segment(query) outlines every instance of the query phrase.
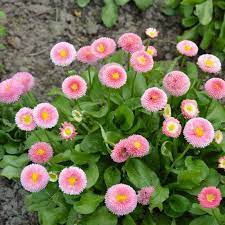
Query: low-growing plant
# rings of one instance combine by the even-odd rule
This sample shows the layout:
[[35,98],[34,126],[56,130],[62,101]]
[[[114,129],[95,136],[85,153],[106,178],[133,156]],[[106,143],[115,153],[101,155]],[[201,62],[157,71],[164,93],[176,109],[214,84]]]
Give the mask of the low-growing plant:
[[[19,135],[12,139],[25,140],[20,151],[5,145],[12,142],[8,135],[14,132],[2,128],[7,141],[3,147],[7,150],[0,163],[2,170],[1,175],[11,178],[19,178],[23,187],[32,194],[27,195],[26,203],[28,210],[37,212],[40,224],[45,225],[65,224],[70,225],[78,224],[85,225],[191,225],[220,225],[225,223],[225,210],[222,198],[225,194],[225,178],[224,174],[225,162],[225,143],[223,138],[225,119],[225,107],[218,101],[225,96],[225,81],[219,78],[210,78],[204,85],[204,90],[200,89],[203,76],[217,74],[221,69],[221,64],[218,58],[213,55],[201,55],[198,59],[197,66],[192,57],[197,55],[198,47],[191,41],[178,42],[177,49],[183,55],[177,57],[172,61],[154,61],[152,55],[156,56],[156,48],[146,46],[142,43],[153,43],[159,33],[154,29],[147,29],[148,39],[143,42],[136,34],[128,33],[121,36],[118,41],[118,50],[114,40],[110,38],[99,38],[90,45],[83,47],[76,52],[74,46],[66,42],[60,42],[53,47],[50,53],[51,60],[55,65],[64,67],[71,64],[75,59],[87,64],[87,68],[78,76],[74,69],[66,72],[67,76],[63,82],[61,89],[54,87],[49,94],[54,99],[49,103],[36,103],[29,93],[33,83],[32,75],[25,73],[20,73],[0,84],[0,101],[11,105],[4,104],[1,110],[17,109],[20,103],[22,108],[16,113],[15,118],[18,129],[14,128]],[[31,102],[17,101],[22,94]],[[13,123],[4,113],[2,120]]]

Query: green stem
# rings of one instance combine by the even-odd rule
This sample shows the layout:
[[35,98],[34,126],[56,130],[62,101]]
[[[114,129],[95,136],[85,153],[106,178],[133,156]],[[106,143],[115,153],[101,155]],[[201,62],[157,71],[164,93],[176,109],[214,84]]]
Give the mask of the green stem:
[[206,117],[208,113],[208,112],[213,100],[213,98],[211,98],[209,103],[208,104],[204,117]]
[[218,208],[213,208],[212,210],[212,214],[218,223],[218,224],[222,224],[220,222],[220,219],[218,218],[216,210]]
[[89,85],[90,91],[92,86],[91,75],[91,66],[89,64],[88,69],[88,73],[89,81]]
[[128,58],[127,69],[129,72],[130,68],[130,61],[131,55],[132,54],[128,53]]
[[186,62],[186,57],[184,56],[182,56],[181,64],[181,68],[184,68],[184,66]]
[[33,132],[34,136],[35,135],[39,142],[40,141],[43,139],[36,133],[38,132]]
[[136,71],[132,82],[131,96],[132,98],[134,94],[134,86],[137,74],[137,73]]
[[109,88],[108,90],[108,94],[107,101],[109,110],[110,108],[110,97],[111,93]]
[[150,40],[149,38],[146,42],[146,46],[145,51],[147,51],[149,46],[150,46]]

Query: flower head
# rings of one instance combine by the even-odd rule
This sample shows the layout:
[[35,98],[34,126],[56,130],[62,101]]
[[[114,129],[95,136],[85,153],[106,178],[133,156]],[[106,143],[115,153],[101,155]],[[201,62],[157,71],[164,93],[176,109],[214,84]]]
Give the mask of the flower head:
[[198,116],[199,113],[198,106],[197,102],[194,100],[186,99],[182,101],[181,105],[181,109],[182,115],[185,117],[183,118],[190,119]]
[[146,187],[145,187],[138,191],[137,197],[138,203],[142,204],[143,205],[148,205],[152,194],[155,190],[154,187],[150,186]]
[[221,144],[223,140],[223,133],[219,130],[218,129],[215,133],[215,134],[214,138],[216,143],[219,144]]
[[109,188],[105,196],[105,202],[106,206],[112,213],[117,215],[119,216],[126,215],[132,212],[136,208],[137,204],[137,196],[133,188],[128,185],[124,184],[116,184]]
[[142,50],[141,51],[137,51],[133,53],[130,59],[130,63],[134,70],[138,72],[147,72],[151,70],[152,70],[153,66],[154,66],[154,62],[152,56],[147,53],[146,51]]
[[76,100],[80,98],[86,94],[87,88],[87,84],[85,80],[81,77],[77,75],[72,75],[74,76],[70,76],[65,79],[62,84],[62,90],[65,95],[70,99],[76,99]]
[[179,137],[181,133],[182,127],[180,123],[181,122],[176,119],[172,117],[171,117],[164,120],[163,125],[162,131],[166,136],[170,137],[175,138]]
[[75,127],[70,123],[68,122],[64,122],[62,125],[61,129],[60,127],[60,132],[61,138],[67,140],[71,140],[77,135]]
[[218,163],[218,168],[221,168],[225,170],[225,156],[223,156],[219,158]]
[[81,62],[89,64],[93,64],[97,62],[98,58],[95,54],[93,50],[93,47],[91,46],[85,46],[81,48],[80,48],[77,53],[77,60]]
[[165,119],[171,117],[171,108],[170,104],[166,104],[165,108],[164,109],[163,115]]
[[210,79],[206,82],[204,87],[205,89],[205,90],[209,96],[215,99],[221,99],[225,97],[225,81],[223,79],[219,78],[212,78]]
[[140,135],[134,135],[136,134],[132,135],[127,138],[127,142],[126,149],[128,154],[135,157],[142,157],[148,154],[149,152],[149,148],[150,148],[148,140],[144,137]]
[[221,199],[222,201],[221,193],[220,189],[217,188],[213,186],[209,186],[202,189],[200,193],[198,195],[198,200],[201,206],[201,207],[206,208],[215,208],[220,205]]
[[121,87],[126,83],[127,79],[127,75],[125,70],[120,64],[114,63],[110,63],[105,65],[104,65],[99,72],[99,79],[102,84],[110,88],[112,88],[117,89]]
[[27,166],[22,170],[20,178],[22,186],[24,187],[24,189],[30,192],[38,192],[45,188],[47,185],[49,180],[49,176],[47,170],[43,166],[36,164],[31,164]]
[[29,108],[25,107],[22,108],[17,112],[15,117],[15,121],[19,129],[26,131],[31,131],[35,129],[36,127],[36,123],[34,121],[33,114],[33,110]]
[[14,79],[18,82],[23,86],[22,92],[25,93],[29,91],[33,88],[35,82],[34,78],[31,73],[25,72],[17,72],[13,77],[12,79]]
[[197,63],[199,67],[203,72],[212,73],[214,74],[220,72],[221,68],[221,63],[218,57],[215,56],[211,54],[204,54],[200,56],[199,57]]
[[76,56],[76,51],[73,45],[67,42],[60,42],[53,46],[50,53],[50,57],[53,63],[58,66],[67,66],[69,65],[75,60]]
[[125,139],[121,140],[115,145],[113,150],[111,154],[111,157],[114,162],[120,163],[126,161],[129,157],[130,155],[128,153],[126,147],[127,149],[127,141],[128,140]]
[[85,172],[81,169],[80,168],[71,166],[72,167],[64,168],[59,175],[59,181],[58,179],[60,189],[66,194],[73,195],[77,195],[81,193],[86,188],[87,182],[87,178]]
[[170,95],[175,96],[181,96],[185,94],[186,94],[190,87],[190,80],[188,76],[184,73],[180,71],[173,71],[167,74],[166,75],[163,80],[163,85],[165,89]]
[[102,59],[114,53],[116,49],[116,44],[114,40],[110,38],[104,37],[103,37],[94,41],[91,46],[92,46],[94,54],[100,59]]
[[156,57],[157,55],[157,49],[153,46],[148,46],[147,50],[146,51],[147,53],[153,57]]
[[158,37],[159,31],[157,29],[153,28],[148,28],[148,30],[147,28],[145,32],[147,36],[153,39],[154,38]]
[[120,37],[118,41],[118,43],[119,47],[120,47],[125,51],[130,53],[134,53],[135,52],[143,49],[143,44],[141,38],[137,35],[133,33],[126,33],[121,36]]
[[49,178],[50,182],[56,182],[58,179],[58,174],[54,172],[50,171],[49,174]]
[[184,136],[188,143],[189,143],[194,147],[200,148],[204,148],[210,144],[213,140],[214,136],[214,130],[212,124],[207,120],[203,118],[198,117],[196,118],[190,119],[186,124],[183,131]]
[[58,113],[57,109],[52,105],[48,103],[39,103],[33,110],[33,114],[35,123],[40,127],[44,129],[48,128],[52,128],[53,127],[57,124],[59,116]]
[[38,142],[34,144],[33,144],[29,150],[28,152],[28,156],[29,158],[33,163],[42,164],[47,162],[52,158],[53,154],[53,150],[50,144],[49,144],[45,142]]
[[182,40],[184,41],[180,41],[177,45],[178,46],[176,46],[179,53],[186,56],[191,57],[196,56],[198,52],[198,46],[193,42],[189,40]]
[[141,103],[143,107],[144,108],[148,111],[150,112],[154,112],[158,111],[162,109],[166,106],[167,102],[167,97],[166,93],[162,90],[156,87],[152,87],[152,88],[147,89],[144,93],[141,98]]
[[72,112],[72,116],[75,121],[79,123],[80,122],[82,121],[83,117],[82,112],[81,112],[77,110],[73,110]]

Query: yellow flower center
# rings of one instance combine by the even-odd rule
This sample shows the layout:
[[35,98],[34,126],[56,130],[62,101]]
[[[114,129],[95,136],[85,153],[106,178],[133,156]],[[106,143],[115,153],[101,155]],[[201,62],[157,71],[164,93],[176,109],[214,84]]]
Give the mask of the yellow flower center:
[[202,127],[197,127],[197,129],[196,127],[194,131],[197,137],[202,137],[204,134],[204,129],[203,131]]
[[141,147],[141,143],[139,141],[135,141],[133,144],[136,149],[140,149]]
[[156,32],[154,31],[150,31],[149,30],[148,35],[153,38],[154,36],[155,38]]
[[150,98],[152,98],[150,99],[154,101],[158,99],[158,95],[154,94],[153,95],[152,94]]
[[45,120],[49,119],[49,113],[47,111],[43,111],[41,114],[42,119]]
[[36,183],[38,181],[39,175],[38,173],[32,173],[31,178],[34,183]]
[[37,155],[42,155],[46,152],[42,149],[39,149],[36,151]]
[[222,89],[222,85],[219,83],[214,83],[213,86],[216,90],[221,90]]
[[118,194],[116,197],[117,202],[123,202],[127,200],[127,196],[124,194]]
[[185,45],[184,46],[184,50],[186,51],[190,51],[191,50],[191,46],[187,44]]
[[225,160],[223,160],[222,163],[223,166],[225,166]]
[[76,91],[78,89],[78,85],[75,83],[71,85],[71,87],[72,91]]
[[120,74],[117,72],[113,73],[112,72],[112,77],[114,80],[118,80],[120,78]]
[[211,202],[215,200],[215,195],[211,194],[207,194],[209,195],[206,195],[207,201]]
[[6,84],[5,89],[6,92],[10,91],[11,87],[9,84]]
[[65,131],[64,129],[66,135],[71,135],[72,134],[72,130],[68,127],[66,129],[65,127]]
[[106,50],[105,49],[104,43],[103,45],[102,43],[98,45],[97,50],[98,52],[102,53]]
[[23,122],[28,125],[32,122],[32,118],[31,115],[24,115],[23,118]]
[[143,56],[139,56],[137,59],[138,62],[142,65],[146,65],[147,59]]
[[169,132],[175,131],[173,130],[177,127],[176,126],[174,123],[170,123],[168,126],[168,131],[171,131]]
[[214,61],[212,59],[208,58],[207,58],[204,63],[206,67],[210,67],[210,68],[214,66]]
[[59,55],[63,58],[66,58],[68,55],[68,51],[64,49],[63,49],[59,51]]
[[185,108],[186,111],[191,112],[193,111],[193,106],[191,105],[187,105]]
[[77,180],[77,178],[75,177],[69,177],[68,179],[68,183],[72,186],[74,186]]
[[149,48],[148,47],[147,52],[149,55],[153,55],[154,53],[153,49]]

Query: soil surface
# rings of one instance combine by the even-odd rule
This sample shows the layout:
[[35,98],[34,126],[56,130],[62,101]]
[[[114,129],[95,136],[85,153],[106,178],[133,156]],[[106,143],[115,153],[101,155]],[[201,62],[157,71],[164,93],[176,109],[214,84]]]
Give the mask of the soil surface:
[[[0,7],[7,15],[6,25],[8,33],[7,37],[4,41],[7,48],[0,52],[0,63],[4,64],[4,69],[0,74],[0,80],[8,78],[18,71],[29,71],[36,77],[36,85],[34,89],[35,94],[39,97],[40,102],[46,100],[46,95],[53,85],[60,86],[62,81],[65,77],[62,70],[52,64],[49,58],[49,51],[54,44],[60,41],[67,41],[73,44],[78,50],[81,46],[89,44],[98,37],[102,36],[111,37],[117,39],[122,34],[126,32],[134,32],[144,37],[144,32],[147,27],[156,27],[160,32],[160,40],[175,41],[176,37],[181,31],[179,24],[179,19],[175,17],[166,17],[160,11],[160,5],[162,0],[156,0],[153,6],[144,12],[138,10],[134,4],[130,3],[120,8],[118,23],[111,29],[106,28],[102,23],[100,17],[102,4],[103,0],[92,0],[90,4],[84,9],[79,8],[74,2],[74,0],[0,0]],[[26,212],[23,201],[25,192],[21,189],[20,185],[0,177],[0,225],[31,225],[38,224],[35,216]],[[157,47],[159,52],[158,59],[171,59],[175,53],[175,48],[173,44],[165,43],[158,43]],[[79,72],[82,67],[76,62],[70,67]]]

